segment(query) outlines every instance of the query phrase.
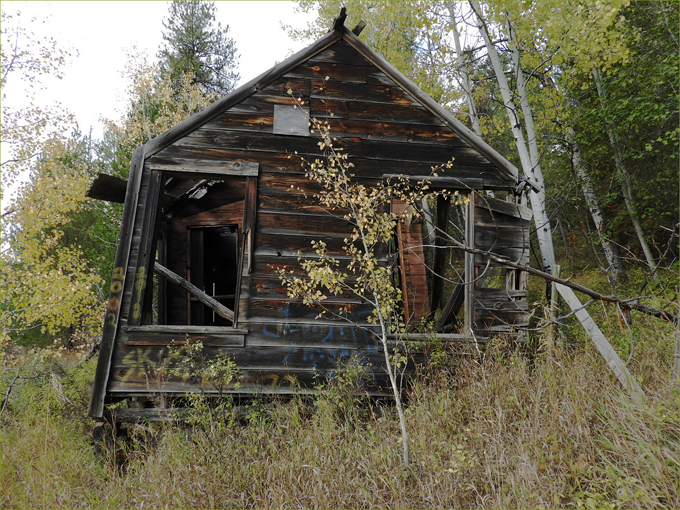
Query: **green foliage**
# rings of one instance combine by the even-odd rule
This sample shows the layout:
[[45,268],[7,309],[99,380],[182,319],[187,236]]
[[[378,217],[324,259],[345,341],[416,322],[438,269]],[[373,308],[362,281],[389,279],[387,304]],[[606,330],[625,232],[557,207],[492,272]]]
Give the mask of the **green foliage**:
[[[572,126],[583,149],[582,155],[611,226],[608,235],[629,253],[628,260],[638,258],[642,252],[621,193],[607,132],[607,120],[616,126],[646,237],[657,256],[669,261],[678,256],[677,243],[671,242],[673,226],[678,223],[678,180],[677,163],[678,141],[678,3],[672,2],[591,1],[576,3],[549,0],[540,2],[483,2],[484,15],[505,68],[512,68],[509,51],[518,47],[534,122],[541,167],[545,176],[548,209],[552,217],[560,218],[563,244],[571,252],[582,252],[589,261],[599,256],[599,240],[572,167],[571,147],[565,130]],[[453,2],[410,2],[357,1],[346,3],[349,28],[362,19],[368,24],[361,37],[438,101],[459,113],[467,110],[457,90],[458,69],[452,65],[454,50],[450,32],[452,11],[460,28],[473,25],[469,10]],[[468,28],[463,50],[466,71],[470,76],[484,140],[515,164],[520,164],[503,103],[489,61],[474,31]],[[304,35],[325,33],[340,10],[340,2],[298,2],[300,10],[319,14]],[[608,94],[608,112],[601,110],[591,73],[596,66],[603,70]],[[506,44],[509,20],[514,28],[513,40]],[[516,83],[515,75],[508,73],[511,89]]]
[[102,282],[95,270],[88,264],[77,236],[68,236],[69,229],[78,229],[71,216],[85,211],[85,195],[91,176],[88,155],[83,153],[77,133],[72,139],[50,148],[34,166],[30,180],[20,188],[8,214],[3,219],[3,242],[7,244],[2,253],[3,307],[2,323],[3,335],[39,324],[43,332],[54,334],[65,328],[85,329],[100,324],[101,291],[96,291]]
[[174,77],[162,73],[159,66],[150,62],[143,54],[131,54],[125,72],[129,83],[127,93],[128,108],[123,118],[117,121],[109,119],[103,121],[106,128],[101,148],[104,155],[103,160],[106,168],[110,168],[109,173],[125,178],[128,176],[131,155],[136,148],[171,128],[186,118],[210,105],[217,97],[213,94],[206,94],[201,85],[195,82],[192,74],[181,74]]
[[210,357],[205,353],[203,343],[199,341],[191,344],[180,346],[175,346],[170,349],[169,364],[162,369],[163,374],[172,377],[178,378],[186,382],[190,380],[204,390],[215,390],[222,396],[227,388],[237,390],[239,386],[240,371],[232,359],[223,353],[218,353],[215,357]]
[[[0,84],[2,92],[2,120],[1,141],[3,145],[2,161],[1,198],[6,199],[5,194],[16,182],[18,176],[28,171],[38,155],[49,148],[62,143],[63,138],[74,126],[74,117],[57,103],[44,106],[36,106],[34,102],[36,92],[45,89],[41,79],[45,76],[61,77],[61,70],[68,60],[70,53],[61,47],[52,39],[37,39],[30,30],[30,25],[41,22],[38,18],[28,19],[18,11],[10,13],[5,3],[2,10]],[[21,108],[14,107],[17,96],[22,96],[28,106]]]
[[611,150],[606,139],[607,122],[613,126],[620,141],[621,154],[629,174],[643,227],[656,246],[658,254],[662,255],[668,247],[667,260],[678,256],[676,243],[667,244],[671,234],[662,227],[673,229],[678,222],[678,181],[677,162],[679,129],[678,104],[678,81],[680,70],[677,58],[678,48],[678,4],[674,2],[660,2],[653,4],[633,2],[621,12],[622,22],[621,40],[629,49],[629,59],[612,64],[603,75],[607,96],[607,110],[602,108],[591,79],[586,76],[573,82],[570,92],[578,102],[578,110],[574,115],[580,142],[589,161],[604,203],[612,212],[612,228],[618,241],[638,255],[639,251],[631,241],[632,230],[619,194],[612,186],[615,173]]
[[165,29],[163,36],[164,44],[158,53],[161,75],[169,78],[174,90],[179,91],[184,88],[182,76],[192,76],[192,84],[197,84],[204,95],[225,95],[232,90],[240,77],[235,70],[238,58],[234,40],[228,36],[229,26],[222,27],[220,23],[215,24],[215,3],[199,0],[173,0],[169,7],[169,16],[163,23]]

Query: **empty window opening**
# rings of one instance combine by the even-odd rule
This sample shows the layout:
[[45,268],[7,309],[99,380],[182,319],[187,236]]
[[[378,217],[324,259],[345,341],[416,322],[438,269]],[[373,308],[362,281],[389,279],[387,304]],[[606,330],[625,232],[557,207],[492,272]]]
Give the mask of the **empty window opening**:
[[467,204],[450,204],[449,200],[431,197],[428,201],[429,217],[425,223],[427,228],[428,260],[430,287],[431,316],[435,321],[435,329],[447,333],[461,333],[465,322],[465,287],[466,283],[465,260],[465,252],[457,247],[455,242],[468,245],[466,234]]

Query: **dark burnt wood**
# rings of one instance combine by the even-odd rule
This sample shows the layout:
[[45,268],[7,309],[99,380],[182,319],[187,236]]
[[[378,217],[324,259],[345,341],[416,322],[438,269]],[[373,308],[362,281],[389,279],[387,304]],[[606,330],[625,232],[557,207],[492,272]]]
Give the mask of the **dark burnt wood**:
[[99,173],[97,177],[93,182],[90,188],[86,194],[87,197],[95,199],[109,201],[119,203],[124,203],[125,201],[127,186],[127,181],[118,177],[106,174]]

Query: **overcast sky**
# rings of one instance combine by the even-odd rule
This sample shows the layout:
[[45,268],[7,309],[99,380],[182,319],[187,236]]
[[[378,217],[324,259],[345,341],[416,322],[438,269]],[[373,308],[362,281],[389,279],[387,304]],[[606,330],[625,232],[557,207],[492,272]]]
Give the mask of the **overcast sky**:
[[[38,103],[61,102],[65,108],[76,115],[81,131],[86,132],[93,126],[95,138],[101,136],[100,117],[118,119],[124,111],[123,97],[127,85],[121,75],[127,56],[133,45],[155,59],[162,37],[162,22],[168,12],[168,2],[152,1],[87,1],[23,2],[2,0],[2,10],[9,12],[21,11],[25,25],[38,35],[53,37],[61,47],[75,50],[61,80],[46,80],[47,90],[38,97]],[[294,42],[281,27],[281,22],[299,27],[305,26],[311,17],[295,12],[295,4],[287,1],[217,1],[217,19],[223,26],[228,25],[240,56],[238,70],[241,76],[241,83],[245,83],[311,42]],[[47,22],[28,24],[27,20],[34,15]],[[23,95],[8,88],[10,101]]]

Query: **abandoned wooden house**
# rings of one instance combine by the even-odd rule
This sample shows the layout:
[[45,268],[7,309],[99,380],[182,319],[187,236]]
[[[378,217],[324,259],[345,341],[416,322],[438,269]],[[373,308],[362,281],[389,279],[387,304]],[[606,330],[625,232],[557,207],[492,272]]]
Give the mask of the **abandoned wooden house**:
[[[310,198],[319,187],[305,177],[298,154],[312,159],[320,155],[319,140],[310,130],[308,116],[330,122],[332,133],[354,164],[355,178],[369,185],[398,174],[416,180],[429,176],[432,168],[453,159],[453,167],[431,181],[431,188],[458,191],[470,199],[468,205],[456,206],[439,196],[432,205],[432,223],[471,246],[528,264],[530,211],[519,200],[525,184],[517,169],[340,23],[324,37],[135,151],[126,189],[103,175],[94,185],[89,196],[124,202],[121,231],[89,414],[101,420],[110,405],[131,397],[147,398],[154,394],[180,395],[190,391],[213,391],[198,382],[157,375],[158,368],[167,363],[174,347],[201,341],[206,357],[227,353],[241,370],[239,394],[312,392],[319,376],[335,370],[351,357],[369,362],[373,380],[365,390],[377,395],[387,392],[381,343],[364,329],[344,320],[316,319],[318,311],[288,297],[275,268],[300,268],[300,259],[315,256],[311,241],[323,239],[332,253],[340,253],[343,240],[351,230],[347,221]],[[527,321],[525,274],[452,247],[426,223],[414,222],[396,229],[394,246],[384,248],[399,259],[393,266],[403,291],[405,315],[417,319],[431,316],[443,338],[481,341],[496,333],[510,334]],[[365,327],[368,310],[345,296],[336,296],[336,306],[352,305],[349,319]],[[304,108],[294,108],[297,97],[304,102]]]

